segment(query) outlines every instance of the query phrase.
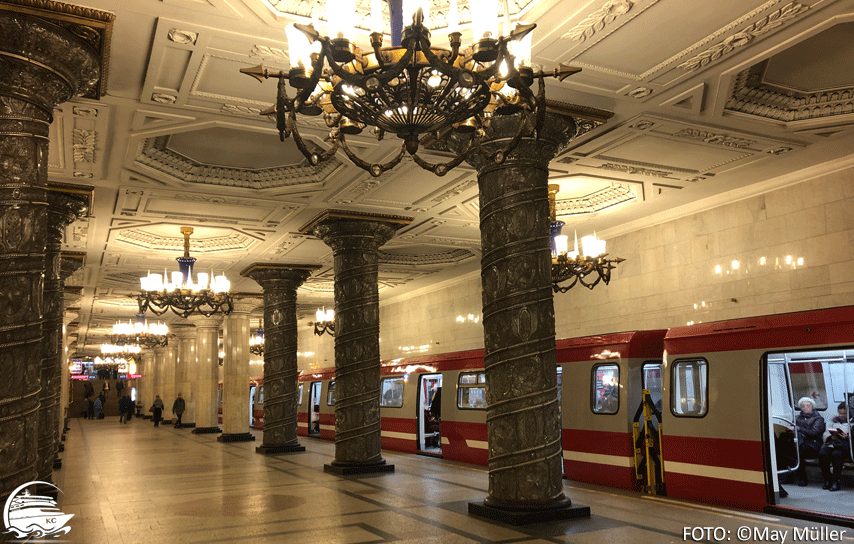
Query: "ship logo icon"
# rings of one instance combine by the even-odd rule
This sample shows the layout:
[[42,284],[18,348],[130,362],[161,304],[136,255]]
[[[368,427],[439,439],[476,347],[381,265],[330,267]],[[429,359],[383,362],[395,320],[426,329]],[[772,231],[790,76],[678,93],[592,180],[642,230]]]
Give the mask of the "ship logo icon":
[[74,516],[62,513],[57,506],[55,501],[51,496],[32,495],[27,488],[34,485],[40,484],[52,487],[61,492],[56,486],[47,482],[33,481],[20,486],[11,493],[5,504],[3,511],[3,521],[7,529],[4,534],[12,533],[17,538],[31,537],[38,539],[52,536],[57,537],[68,533],[71,528],[64,525]]

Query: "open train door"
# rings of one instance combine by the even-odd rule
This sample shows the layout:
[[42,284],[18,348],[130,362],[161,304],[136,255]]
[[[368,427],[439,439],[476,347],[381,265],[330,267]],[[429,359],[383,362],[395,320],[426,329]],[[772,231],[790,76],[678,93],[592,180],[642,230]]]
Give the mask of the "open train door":
[[418,433],[417,452],[430,455],[441,455],[441,404],[442,374],[424,374],[419,376],[417,407]]
[[320,399],[322,382],[318,381],[313,381],[310,386],[309,408],[308,427],[308,435],[319,435],[320,431],[319,421]]
[[660,495],[666,495],[666,490],[664,482],[663,457],[661,449],[662,439],[662,410],[663,406],[662,387],[662,362],[655,361],[644,363],[641,368],[642,386],[641,399],[634,416],[633,427],[633,436],[635,456],[635,476],[642,484],[643,489],[648,493]]
[[785,479],[800,467],[799,449],[796,434],[793,430],[796,417],[790,372],[789,367],[784,357],[771,355],[767,358],[767,381],[768,433],[771,469],[771,480],[775,503],[780,503],[779,499],[788,495],[787,491],[780,485],[780,480]]

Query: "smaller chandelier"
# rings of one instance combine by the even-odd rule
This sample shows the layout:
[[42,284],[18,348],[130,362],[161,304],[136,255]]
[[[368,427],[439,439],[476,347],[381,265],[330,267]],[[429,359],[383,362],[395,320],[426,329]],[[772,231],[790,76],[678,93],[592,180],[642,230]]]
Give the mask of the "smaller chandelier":
[[143,347],[151,348],[156,347],[164,347],[168,345],[168,328],[164,323],[150,324],[145,318],[145,314],[136,314],[136,323],[130,322],[117,322],[113,327],[113,334],[111,338],[112,343],[118,345],[130,345],[134,344]]
[[259,356],[264,356],[264,336],[263,329],[259,327],[256,331],[256,333],[254,336],[250,336],[249,342],[250,346],[249,351],[253,354]]
[[181,232],[184,236],[184,256],[176,258],[181,271],[172,271],[170,283],[168,274],[150,274],[140,279],[142,292],[137,296],[140,313],[146,313],[149,309],[158,317],[170,309],[177,315],[185,319],[193,313],[200,313],[207,317],[219,312],[227,316],[233,309],[233,301],[229,293],[230,283],[224,275],[216,276],[198,272],[198,280],[195,284],[192,277],[193,267],[196,259],[189,256],[190,243],[189,238],[193,231],[192,227],[182,227]]
[[[591,236],[582,237],[582,251],[579,253],[578,239],[576,233],[574,251],[568,251],[568,237],[560,234],[565,222],[556,220],[556,195],[559,190],[559,185],[549,185],[549,195],[551,227],[552,269],[552,282],[554,292],[565,293],[578,283],[592,290],[602,280],[606,285],[610,282],[611,272],[619,263],[625,260],[621,258],[606,259],[605,241],[598,238],[595,233]],[[585,281],[593,273],[593,281]],[[568,285],[559,285],[571,280]]]
[[321,309],[316,310],[316,322],[309,322],[309,326],[314,326],[314,334],[320,336],[326,333],[334,337],[335,335],[334,312],[333,308],[329,310]]

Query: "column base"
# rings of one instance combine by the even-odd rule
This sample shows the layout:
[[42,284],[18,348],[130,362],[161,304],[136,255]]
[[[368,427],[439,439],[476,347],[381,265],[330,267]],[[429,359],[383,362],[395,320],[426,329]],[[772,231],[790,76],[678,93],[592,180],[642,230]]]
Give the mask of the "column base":
[[63,434],[61,436],[61,441],[66,441],[66,436],[67,435]]
[[483,501],[468,503],[468,513],[472,515],[516,526],[528,525],[583,518],[588,518],[592,515],[589,506],[573,505],[567,500],[565,504],[554,507],[519,508],[507,507],[499,507],[488,505]]
[[220,433],[222,432],[221,428],[217,427],[195,427],[192,432],[194,434],[209,434]]
[[61,469],[62,467],[62,459],[58,457],[53,461],[53,469]]
[[277,446],[263,445],[256,447],[255,451],[260,454],[269,455],[283,453],[305,452],[306,448],[298,444],[292,445],[279,445]]
[[255,436],[248,432],[244,433],[234,433],[222,434],[216,438],[218,442],[239,442],[254,441],[256,440]]
[[58,450],[59,452],[63,452],[65,451],[65,447],[63,443],[62,445],[61,442],[58,446]]
[[338,475],[343,476],[364,474],[377,473],[394,472],[394,465],[388,464],[384,461],[380,463],[372,464],[339,464],[333,463],[324,465],[324,472],[332,473]]
[[152,416],[150,415],[142,415],[137,417],[141,417],[145,420],[151,420],[152,418]]
[[175,428],[195,428],[197,424],[193,423],[183,423],[179,425],[178,426],[176,423]]
[[162,419],[160,422],[161,425],[172,425],[172,419]]

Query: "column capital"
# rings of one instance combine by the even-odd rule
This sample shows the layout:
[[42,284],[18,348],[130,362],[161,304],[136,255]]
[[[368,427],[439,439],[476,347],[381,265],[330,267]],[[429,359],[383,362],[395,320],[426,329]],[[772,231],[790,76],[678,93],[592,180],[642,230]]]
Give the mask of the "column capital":
[[196,339],[196,327],[191,324],[180,324],[178,325],[174,325],[170,328],[171,332],[175,334],[176,337],[182,340],[192,339]]
[[278,287],[283,288],[290,287],[294,289],[298,288],[311,275],[312,271],[322,268],[322,265],[316,264],[284,264],[254,263],[239,274],[242,276],[250,278],[257,282],[264,290]]
[[260,300],[263,296],[249,293],[233,293],[233,310],[229,315],[229,317],[238,315],[243,316],[247,316],[264,303]]
[[202,329],[218,329],[221,327],[224,315],[220,314],[214,314],[210,317],[204,317],[203,315],[193,314],[186,319],[194,324],[197,330]]
[[[377,249],[391,239],[397,230],[411,223],[412,218],[408,217],[337,210],[326,210],[304,225],[298,231],[304,234],[311,234],[319,238],[336,252],[345,249]],[[346,238],[347,242],[342,241]]]
[[[514,149],[505,157],[503,153],[498,156],[493,155],[507,148],[518,132],[521,119],[521,114],[493,116],[490,125],[485,130],[487,141],[481,146],[475,148],[466,156],[466,161],[478,170],[479,174],[498,168],[504,168],[515,166],[547,169],[549,161],[568,145],[578,134],[582,133],[581,121],[566,115],[547,113],[544,118],[543,127],[538,136],[533,134],[522,137]],[[529,130],[533,132],[534,116],[529,116],[527,120]]]

